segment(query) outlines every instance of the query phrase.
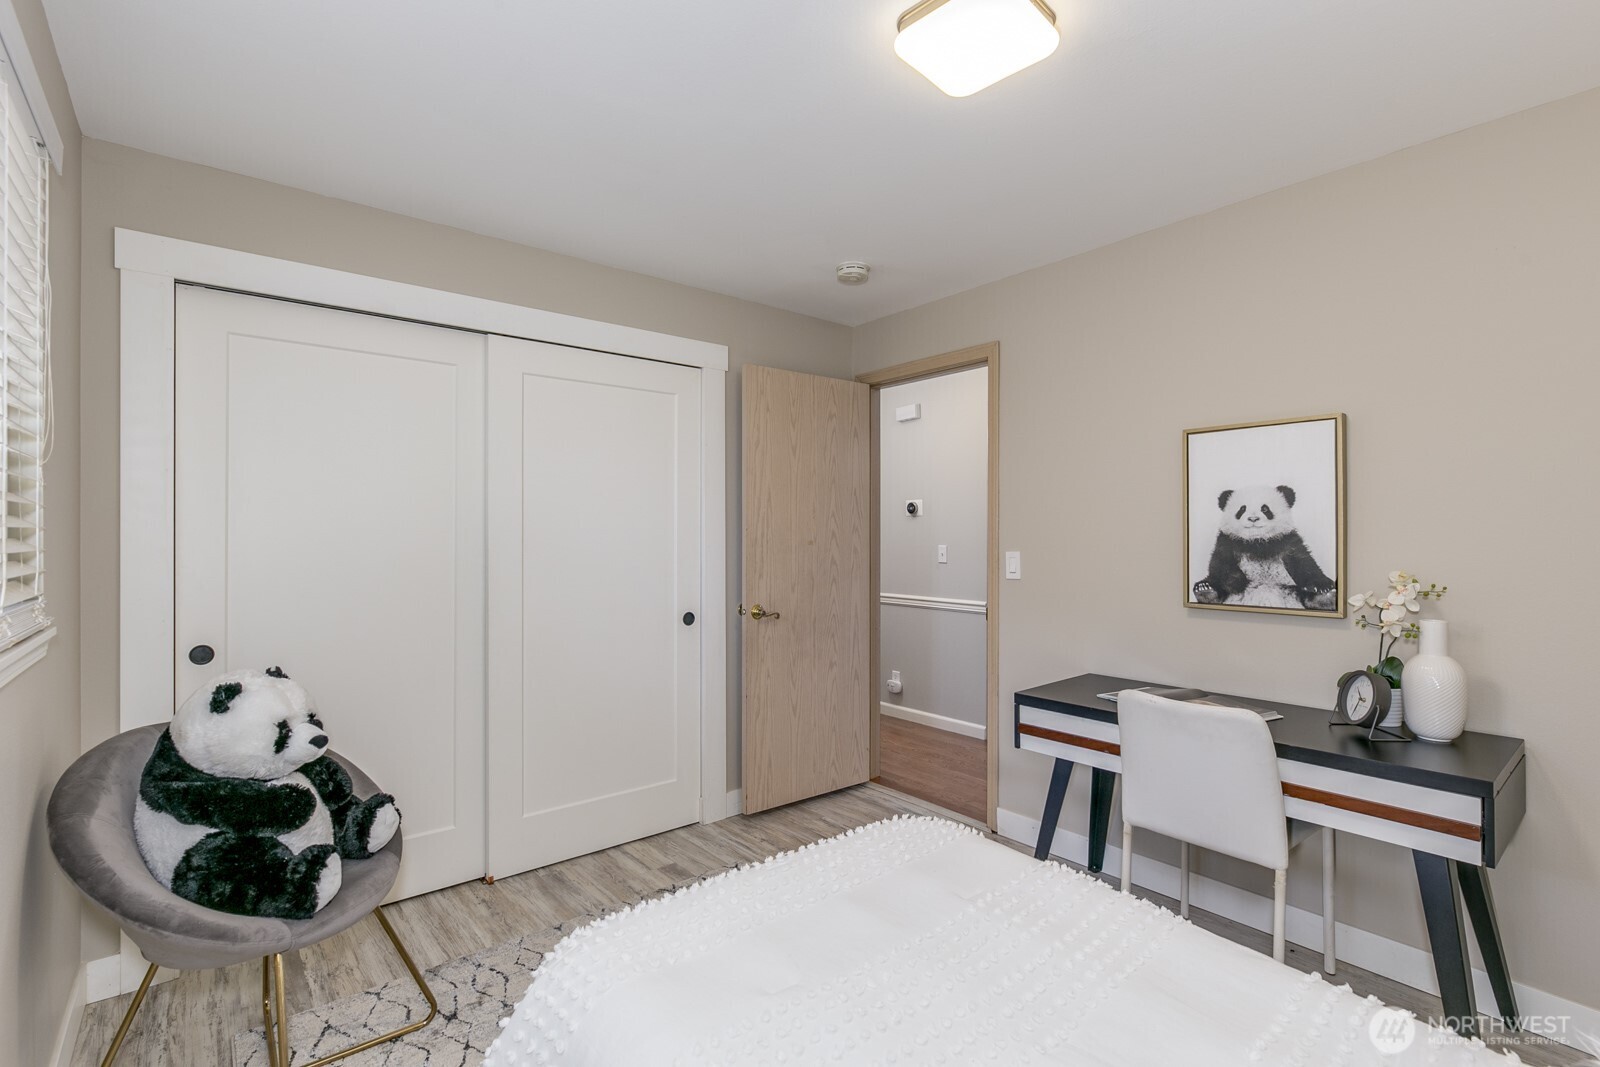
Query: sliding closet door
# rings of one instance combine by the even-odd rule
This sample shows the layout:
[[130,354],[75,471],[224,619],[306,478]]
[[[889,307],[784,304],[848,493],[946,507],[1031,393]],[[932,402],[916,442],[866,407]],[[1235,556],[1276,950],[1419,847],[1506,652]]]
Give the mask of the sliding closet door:
[[684,825],[699,816],[701,512],[700,372],[696,369],[498,337],[489,338],[487,429],[489,781],[489,870],[504,876]]
[[483,335],[183,286],[177,296],[175,688],[179,701],[220,671],[280,665],[312,693],[336,747],[398,798],[406,844],[397,898],[480,877],[485,871],[483,791]]

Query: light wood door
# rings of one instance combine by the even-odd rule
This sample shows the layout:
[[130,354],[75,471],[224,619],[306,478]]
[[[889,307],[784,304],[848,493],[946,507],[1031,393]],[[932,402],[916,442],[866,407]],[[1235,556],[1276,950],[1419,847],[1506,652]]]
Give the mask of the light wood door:
[[489,340],[488,403],[489,862],[492,874],[505,876],[667,830],[699,819],[701,696],[701,370],[500,337]]
[[859,383],[748,365],[743,370],[743,607],[777,613],[757,620],[751,612],[741,617],[743,657],[743,810],[752,813],[867,781],[869,764],[870,559],[870,388]]
[[[222,670],[281,666],[312,693],[336,747],[398,798],[407,849],[394,896],[405,897],[478,877],[485,873],[483,770],[483,335],[185,286],[177,289],[175,503],[175,692],[179,701]],[[215,650],[210,662],[193,663],[190,652],[202,644]]]

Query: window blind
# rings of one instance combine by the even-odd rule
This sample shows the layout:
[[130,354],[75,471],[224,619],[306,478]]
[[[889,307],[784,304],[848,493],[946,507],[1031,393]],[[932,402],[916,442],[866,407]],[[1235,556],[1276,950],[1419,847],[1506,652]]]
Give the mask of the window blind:
[[44,609],[44,461],[48,454],[50,419],[48,344],[49,289],[47,261],[48,221],[48,160],[37,144],[26,104],[6,79],[0,79],[0,169],[0,237],[4,250],[0,268],[0,388],[5,402],[0,418],[4,438],[0,456],[4,484],[3,555],[0,559],[0,648],[11,645],[50,624]]

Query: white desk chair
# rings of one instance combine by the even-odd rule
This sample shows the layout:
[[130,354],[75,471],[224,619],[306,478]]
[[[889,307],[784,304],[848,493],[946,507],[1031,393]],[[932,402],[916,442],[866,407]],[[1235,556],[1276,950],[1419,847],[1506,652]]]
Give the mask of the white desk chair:
[[1118,704],[1122,773],[1122,891],[1131,892],[1132,837],[1135,826],[1174,838],[1181,842],[1180,913],[1188,917],[1190,844],[1273,869],[1274,873],[1273,955],[1280,963],[1284,957],[1287,864],[1290,850],[1322,828],[1323,862],[1324,973],[1333,974],[1336,966],[1333,896],[1334,878],[1333,831],[1286,818],[1275,747],[1268,724],[1254,711],[1194,704],[1132,690],[1121,693]]

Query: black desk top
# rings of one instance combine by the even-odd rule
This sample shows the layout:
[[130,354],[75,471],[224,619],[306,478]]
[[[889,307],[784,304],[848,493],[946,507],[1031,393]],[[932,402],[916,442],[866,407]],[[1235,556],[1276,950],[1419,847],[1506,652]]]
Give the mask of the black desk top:
[[[1234,694],[1222,694],[1279,712],[1284,718],[1270,722],[1279,757],[1453,792],[1492,798],[1525,757],[1523,739],[1468,731],[1451,744],[1371,742],[1358,729],[1328,725],[1331,708],[1322,710]],[[1117,722],[1117,704],[1098,698],[1097,693],[1162,684],[1093,674],[1086,674],[1014,693],[1014,704],[1073,714],[1105,722]]]

